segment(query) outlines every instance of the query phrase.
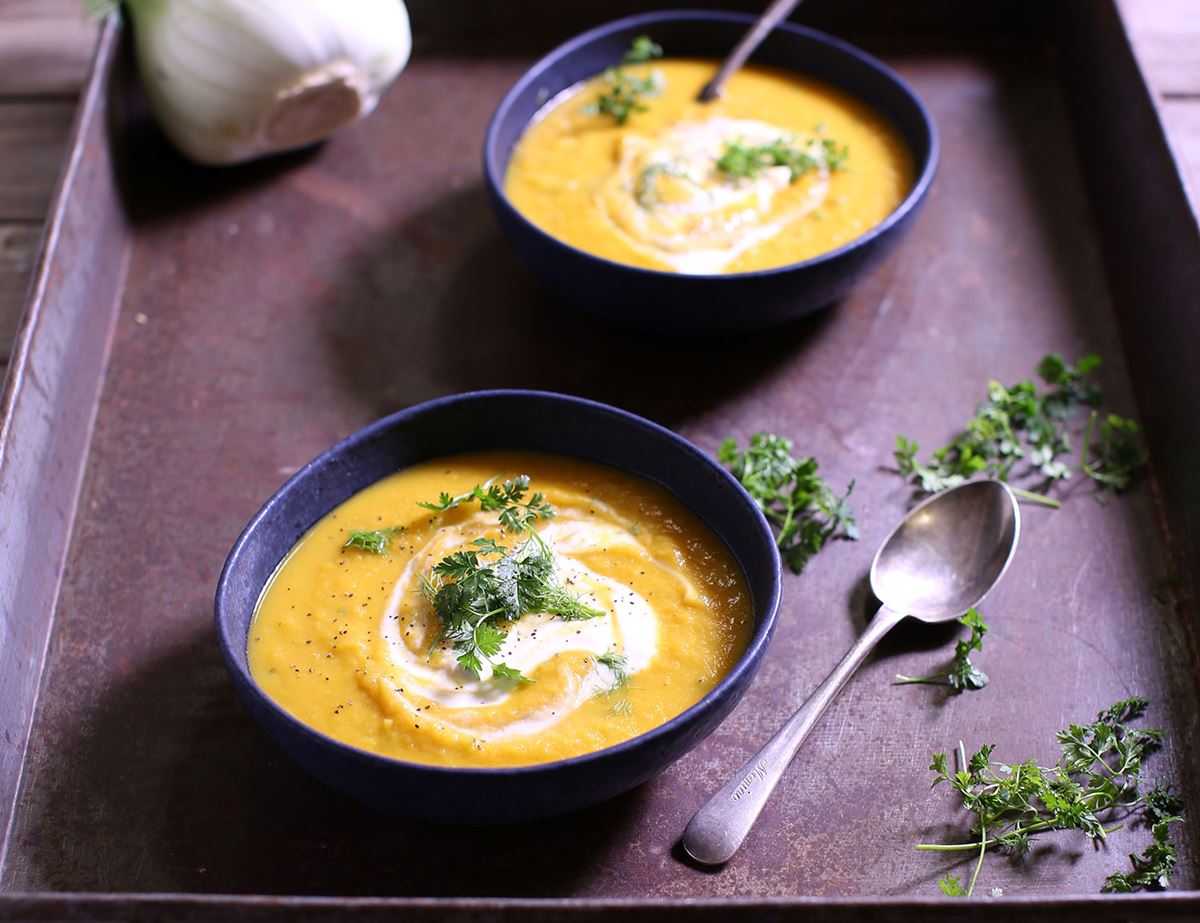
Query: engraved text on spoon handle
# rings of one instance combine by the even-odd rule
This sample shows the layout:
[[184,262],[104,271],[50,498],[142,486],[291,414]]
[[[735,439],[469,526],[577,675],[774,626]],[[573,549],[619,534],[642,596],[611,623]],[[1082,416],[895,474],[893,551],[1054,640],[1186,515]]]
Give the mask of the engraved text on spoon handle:
[[759,752],[696,813],[684,833],[683,844],[688,854],[701,863],[717,865],[728,860],[739,847],[802,743],[834,697],[879,641],[904,616],[882,607],[849,652],[803,705]]

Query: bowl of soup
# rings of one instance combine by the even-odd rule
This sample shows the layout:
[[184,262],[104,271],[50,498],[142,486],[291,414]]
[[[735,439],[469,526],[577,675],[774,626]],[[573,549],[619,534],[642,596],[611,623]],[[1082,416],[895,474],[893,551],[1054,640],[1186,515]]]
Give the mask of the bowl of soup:
[[630,413],[579,398],[531,391],[487,391],[434,400],[389,416],[343,440],[295,473],[251,520],[228,556],[216,593],[214,624],[236,691],[271,738],[303,767],[333,788],[384,811],[442,822],[504,823],[562,814],[605,800],[654,776],[705,738],[727,715],[751,683],[772,634],[780,597],[780,564],[770,529],[754,502],[726,471],[682,437]]
[[675,333],[719,333],[755,330],[785,323],[833,303],[889,255],[910,228],[937,170],[938,146],[935,124],[916,94],[888,67],[859,49],[820,32],[788,24],[777,27],[715,102],[701,103],[696,98],[752,19],[735,13],[679,11],[642,14],[602,25],[557,47],[528,70],[501,101],[485,134],[484,175],[498,223],[517,251],[553,291],[590,313],[625,326]]

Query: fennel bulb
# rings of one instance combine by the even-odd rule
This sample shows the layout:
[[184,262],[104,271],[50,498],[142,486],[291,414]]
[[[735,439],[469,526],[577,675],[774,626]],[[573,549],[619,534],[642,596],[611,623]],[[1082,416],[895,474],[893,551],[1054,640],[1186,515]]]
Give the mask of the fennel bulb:
[[204,164],[230,164],[309,145],[373,111],[382,91],[402,71],[412,49],[408,14],[402,0],[124,0],[132,23],[141,79],[154,114],[165,133],[182,152]]

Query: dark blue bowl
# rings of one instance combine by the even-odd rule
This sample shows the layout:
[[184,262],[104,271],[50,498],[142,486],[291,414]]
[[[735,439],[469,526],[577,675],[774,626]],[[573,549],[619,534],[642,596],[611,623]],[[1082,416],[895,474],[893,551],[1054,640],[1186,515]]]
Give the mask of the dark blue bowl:
[[[714,461],[684,439],[651,422],[615,408],[574,397],[536,391],[488,391],[463,394],[421,404],[378,421],[327,450],[290,478],[253,518],[231,550],[218,583],[215,604],[215,624],[222,651],[236,689],[254,717],[278,745],[321,781],[367,804],[396,814],[462,823],[514,822],[565,813],[608,799],[652,777],[699,743],[725,718],[753,680],[773,631],[782,588],[779,559],[767,522],[741,486]],[[359,491],[395,471],[445,454],[484,449],[538,450],[582,458],[631,471],[668,489],[721,536],[741,565],[753,596],[755,625],[749,647],[728,675],[701,701],[668,722],[636,738],[604,750],[561,761],[516,768],[488,769],[443,768],[388,758],[339,742],[299,722],[274,703],[251,678],[247,662],[247,640],[252,617],[263,587],[295,542],[326,513]]]
[[852,46],[817,31],[787,24],[777,27],[755,53],[754,61],[817,78],[860,99],[895,125],[913,155],[916,181],[908,196],[886,220],[856,240],[818,257],[774,269],[726,275],[689,275],[638,268],[592,255],[551,237],[520,214],[505,196],[503,179],[515,144],[538,111],[557,94],[619,60],[635,35],[648,34],[672,55],[723,58],[753,19],[736,13],[679,11],[641,14],[602,25],[563,44],[536,63],[503,98],[488,127],[484,147],[484,170],[490,197],[501,228],[525,260],[556,293],[594,315],[627,326],[679,334],[745,332],[785,323],[834,302],[883,260],[907,233],[932,181],[938,160],[938,143],[933,120],[913,91],[883,63]]

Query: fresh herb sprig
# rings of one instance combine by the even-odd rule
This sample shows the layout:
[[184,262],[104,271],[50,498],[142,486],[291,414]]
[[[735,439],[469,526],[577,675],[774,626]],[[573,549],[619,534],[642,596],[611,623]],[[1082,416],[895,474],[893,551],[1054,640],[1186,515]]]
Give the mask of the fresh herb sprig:
[[632,715],[633,706],[628,694],[631,676],[628,659],[624,655],[614,652],[607,652],[596,657],[595,660],[609,669],[612,678],[609,686],[596,694],[613,701],[608,712],[609,717],[620,717]]
[[518,533],[530,530],[537,520],[554,518],[555,513],[552,506],[541,492],[534,492],[525,499],[529,493],[531,480],[526,474],[497,483],[498,476],[474,487],[465,493],[455,496],[443,491],[436,502],[417,502],[420,507],[435,511],[446,511],[471,502],[478,502],[480,509],[486,512],[499,512],[499,522],[507,532]]
[[836,494],[825,480],[818,475],[818,463],[811,457],[796,458],[791,455],[791,440],[766,432],[760,432],[752,437],[749,445],[743,452],[732,437],[727,439],[718,448],[718,458],[742,484],[766,516],[777,528],[777,544],[783,559],[795,573],[800,573],[811,558],[831,539],[857,540],[860,534],[847,499],[855,486],[852,480],[843,495]]
[[787,167],[790,172],[790,182],[795,182],[807,173],[821,166],[833,171],[843,170],[849,155],[848,146],[839,146],[831,139],[814,140],[804,145],[796,145],[795,139],[780,138],[766,145],[746,145],[740,138],[726,143],[722,154],[716,163],[718,169],[731,177],[754,179],[763,169],[779,166]]
[[1128,486],[1137,470],[1147,462],[1148,456],[1141,442],[1140,428],[1135,421],[1112,414],[1108,414],[1099,420],[1097,444],[1092,444],[1093,431],[1097,428],[1098,413],[1093,410],[1090,415],[1085,433],[1080,462],[1080,469],[1095,482],[1115,492],[1119,492]]
[[945,894],[971,896],[988,849],[1000,849],[1020,856],[1028,853],[1036,835],[1057,830],[1077,829],[1098,844],[1137,813],[1152,824],[1154,842],[1141,856],[1131,855],[1132,872],[1112,874],[1104,883],[1107,890],[1166,887],[1176,858],[1167,828],[1183,814],[1183,800],[1160,780],[1148,792],[1141,789],[1144,758],[1163,743],[1162,729],[1133,727],[1131,723],[1143,715],[1148,702],[1135,696],[1106,708],[1088,725],[1071,724],[1056,734],[1062,753],[1055,766],[1042,766],[1032,759],[1010,765],[992,760],[994,745],[984,746],[967,759],[960,743],[961,767],[952,773],[946,753],[935,753],[930,766],[935,775],[932,785],[948,784],[958,794],[963,808],[976,817],[970,829],[974,842],[917,845],[917,850],[978,852],[975,868],[964,892],[949,875],[939,883]]
[[663,49],[648,36],[643,34],[634,38],[629,49],[624,52],[622,59],[622,64],[631,64],[644,63],[663,57]]
[[403,532],[405,527],[399,526],[372,530],[355,530],[351,532],[342,547],[346,549],[355,549],[378,555],[386,554],[391,540]]
[[[1015,475],[1031,474],[1041,479],[1041,490],[1012,489],[1022,497],[1056,507],[1061,504],[1044,493],[1053,482],[1069,480],[1075,473],[1064,459],[1073,452],[1070,429],[1080,412],[1101,402],[1100,386],[1089,378],[1101,366],[1099,356],[1087,355],[1071,365],[1056,354],[1049,354],[1041,360],[1036,371],[1046,387],[1040,388],[1028,379],[1008,388],[994,379],[988,383],[987,396],[957,438],[935,451],[927,463],[918,459],[919,444],[905,436],[897,435],[894,455],[899,472],[925,493],[935,493],[982,475],[1008,481]],[[1147,457],[1140,443],[1140,429],[1134,421],[1114,415],[1105,415],[1098,426],[1099,440],[1092,442],[1097,415],[1093,409],[1081,445],[1080,470],[1103,488],[1116,492],[1126,488]],[[1019,462],[1028,470],[1016,471]]]
[[660,95],[663,88],[662,76],[653,72],[643,77],[631,75],[624,69],[625,65],[646,63],[663,55],[663,49],[646,35],[640,35],[635,38],[619,64],[606,69],[603,78],[607,88],[600,95],[595,102],[585,107],[585,111],[591,114],[605,114],[613,116],[617,125],[624,125],[633,113],[647,110],[644,100]]
[[630,677],[628,658],[623,655],[613,652],[607,652],[596,657],[597,662],[607,667],[611,671],[613,678],[610,690],[622,688],[628,684]]
[[1177,861],[1176,849],[1170,838],[1169,824],[1182,821],[1178,815],[1170,815],[1152,823],[1151,828],[1153,841],[1140,856],[1131,852],[1129,857],[1133,871],[1112,873],[1107,877],[1102,890],[1117,893],[1127,893],[1143,889],[1160,890],[1169,886],[1171,874]]
[[947,685],[956,692],[967,690],[981,690],[989,684],[989,677],[970,661],[970,654],[981,651],[983,638],[988,633],[988,627],[978,610],[972,608],[956,620],[970,629],[969,638],[957,641],[954,658],[950,668],[946,671],[928,676],[915,678],[897,674],[896,679],[898,684],[938,683]]
[[422,589],[440,619],[442,629],[430,648],[430,652],[440,643],[449,643],[462,667],[482,679],[484,663],[490,665],[493,675],[506,679],[529,682],[519,671],[494,661],[507,634],[507,625],[532,612],[551,613],[567,621],[597,618],[605,613],[586,605],[559,583],[555,574],[552,550],[546,540],[532,530],[524,541],[512,549],[486,538],[473,541],[470,549],[457,551],[439,561],[422,581]]

